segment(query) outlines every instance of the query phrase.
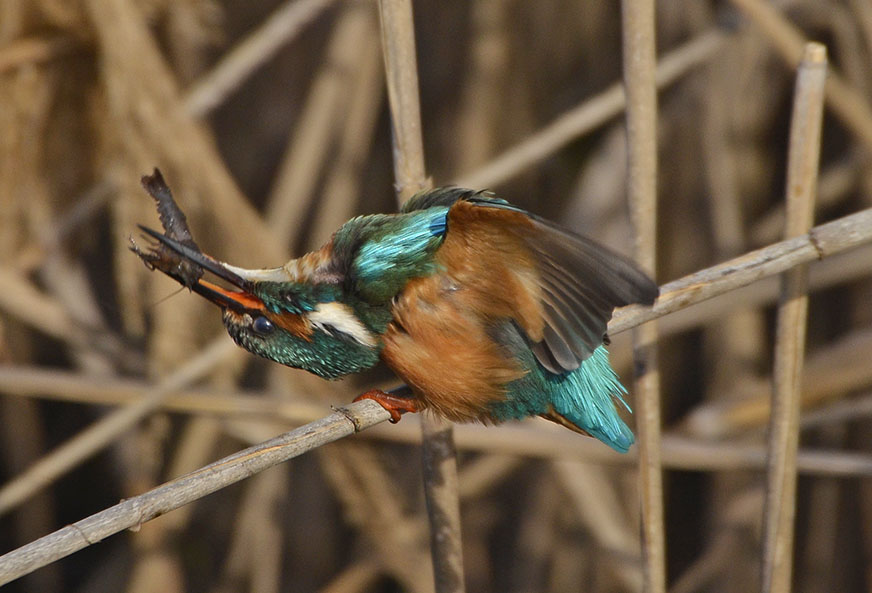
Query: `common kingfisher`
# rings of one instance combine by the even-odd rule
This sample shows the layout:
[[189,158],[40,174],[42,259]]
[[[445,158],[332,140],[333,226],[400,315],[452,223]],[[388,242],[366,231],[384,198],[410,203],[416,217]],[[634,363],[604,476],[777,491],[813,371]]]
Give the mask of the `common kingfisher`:
[[[142,183],[157,201],[166,235],[140,227],[157,241],[148,253],[132,247],[149,266],[162,271],[222,308],[224,325],[236,344],[257,355],[331,379],[368,369],[383,360],[407,385],[405,391],[370,391],[358,397],[376,400],[391,413],[393,423],[404,413],[428,409],[452,421],[494,423],[537,415],[600,440],[619,452],[626,452],[635,438],[616,410],[617,404],[629,409],[624,399],[626,392],[608,361],[606,328],[615,307],[636,303],[653,304],[659,288],[630,261],[591,240],[514,206],[488,192],[451,187],[422,192],[410,199],[399,213],[358,216],[343,224],[323,247],[274,269],[241,269],[201,253],[158,170]],[[230,285],[230,290],[201,278],[206,270]]]

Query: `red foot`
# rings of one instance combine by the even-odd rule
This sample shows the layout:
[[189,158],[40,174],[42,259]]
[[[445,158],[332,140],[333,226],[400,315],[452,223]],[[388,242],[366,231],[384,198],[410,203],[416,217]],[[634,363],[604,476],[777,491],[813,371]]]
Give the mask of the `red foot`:
[[419,411],[417,402],[414,398],[398,396],[381,390],[374,389],[366,392],[356,397],[353,401],[356,402],[365,399],[370,399],[375,401],[391,414],[390,423],[398,423],[402,414],[408,412],[415,413]]

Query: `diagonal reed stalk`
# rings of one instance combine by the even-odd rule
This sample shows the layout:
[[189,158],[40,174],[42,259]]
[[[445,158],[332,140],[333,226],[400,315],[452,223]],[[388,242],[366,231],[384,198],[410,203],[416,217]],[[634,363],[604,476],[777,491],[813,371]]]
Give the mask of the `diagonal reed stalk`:
[[132,528],[229,485],[318,447],[387,420],[390,416],[378,403],[365,401],[351,404],[326,417],[254,446],[240,451],[136,497],[127,499],[113,506],[10,552],[0,557],[0,586],[123,530]]

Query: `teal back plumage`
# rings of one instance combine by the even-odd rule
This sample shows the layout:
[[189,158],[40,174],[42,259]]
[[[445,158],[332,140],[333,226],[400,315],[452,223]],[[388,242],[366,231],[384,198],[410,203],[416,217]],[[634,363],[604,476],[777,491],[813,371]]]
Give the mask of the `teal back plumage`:
[[335,259],[348,262],[348,268],[342,272],[352,283],[351,289],[370,304],[385,304],[401,291],[411,279],[430,275],[438,271],[434,258],[445,237],[447,230],[447,218],[450,206],[459,200],[473,198],[484,203],[505,206],[507,202],[492,197],[486,192],[449,187],[419,193],[408,200],[399,214],[379,214],[356,217],[343,225],[334,236],[332,244]]
[[386,303],[403,289],[409,280],[436,272],[434,255],[444,238],[448,206],[439,206],[403,214],[387,215],[370,215],[353,219],[344,225],[334,236],[333,249],[337,254],[346,251],[351,254],[346,275],[353,283],[352,289],[360,297],[374,304]]

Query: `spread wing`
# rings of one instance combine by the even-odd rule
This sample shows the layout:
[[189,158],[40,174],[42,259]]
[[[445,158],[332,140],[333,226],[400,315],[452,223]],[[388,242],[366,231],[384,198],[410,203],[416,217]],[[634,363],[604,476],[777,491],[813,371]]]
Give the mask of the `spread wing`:
[[652,304],[659,293],[657,286],[629,260],[582,236],[572,233],[544,220],[531,217],[532,230],[526,237],[528,247],[535,253],[542,288],[545,323],[544,339],[532,347],[536,357],[545,367],[557,372],[573,370],[601,344],[614,308],[635,303]]
[[634,303],[652,304],[658,294],[658,287],[628,259],[584,237],[483,193],[452,188],[432,191],[415,197],[405,206],[404,211],[449,206],[446,223],[446,244],[454,238],[491,233],[502,237],[510,236],[525,261],[532,261],[542,324],[531,324],[518,320],[531,342],[534,354],[543,367],[556,374],[574,370],[601,345],[614,308]]

